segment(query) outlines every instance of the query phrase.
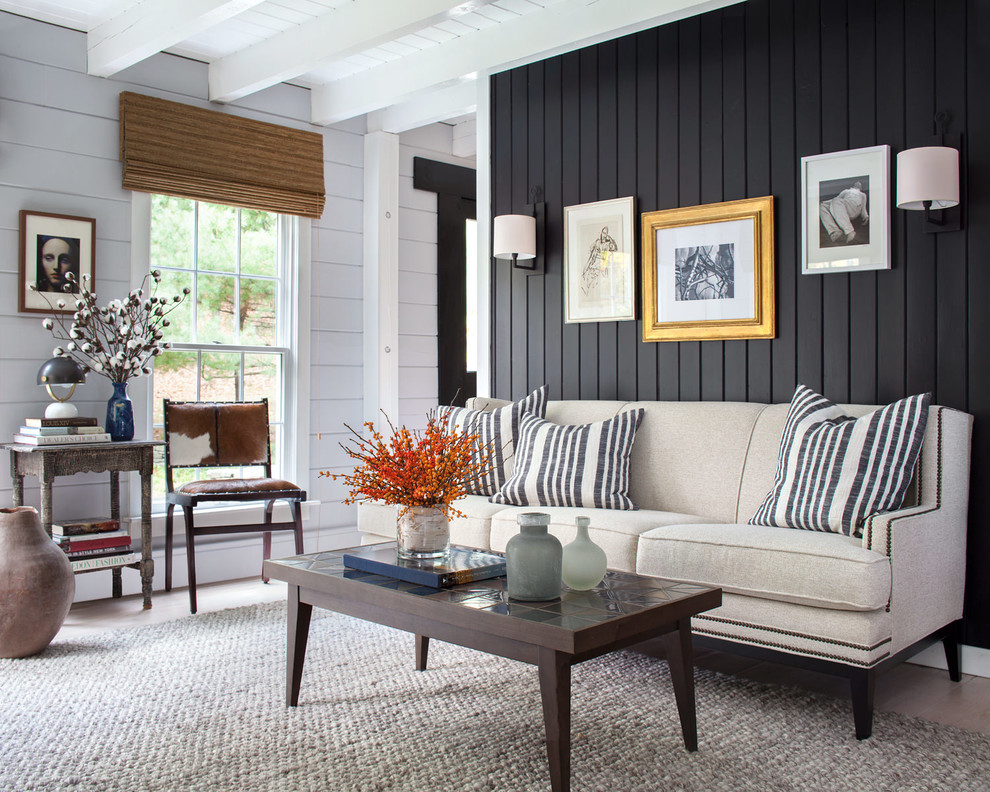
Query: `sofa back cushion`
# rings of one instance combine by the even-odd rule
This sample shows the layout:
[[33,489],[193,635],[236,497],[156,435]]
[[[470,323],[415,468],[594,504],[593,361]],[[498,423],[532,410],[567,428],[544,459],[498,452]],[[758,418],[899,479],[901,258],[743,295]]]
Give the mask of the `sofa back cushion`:
[[628,407],[642,407],[644,412],[632,453],[630,468],[630,497],[641,508],[694,514],[716,522],[735,522],[738,493],[750,439],[755,423],[767,405],[735,402],[633,402]]

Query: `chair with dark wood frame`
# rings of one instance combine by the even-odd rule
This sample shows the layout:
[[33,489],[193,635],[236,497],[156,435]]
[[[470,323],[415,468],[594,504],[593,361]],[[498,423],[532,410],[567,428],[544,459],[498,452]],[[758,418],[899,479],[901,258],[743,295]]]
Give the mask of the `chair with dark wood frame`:
[[[271,558],[271,532],[289,530],[294,532],[296,554],[304,553],[300,503],[306,499],[306,492],[291,482],[271,477],[271,446],[269,436],[269,415],[267,398],[257,402],[175,402],[165,399],[163,403],[165,441],[166,505],[165,591],[170,591],[172,582],[173,512],[176,506],[181,507],[184,515],[190,604],[191,614],[197,611],[195,556],[195,537],[208,535],[263,532],[263,561]],[[225,502],[264,502],[264,518],[262,523],[198,526],[194,522],[194,510],[198,505]],[[176,489],[173,485],[173,470],[177,468],[215,468],[220,467],[264,467],[264,476],[252,478],[215,478],[192,481]],[[292,521],[272,522],[273,508],[278,499],[288,501],[292,511]]]

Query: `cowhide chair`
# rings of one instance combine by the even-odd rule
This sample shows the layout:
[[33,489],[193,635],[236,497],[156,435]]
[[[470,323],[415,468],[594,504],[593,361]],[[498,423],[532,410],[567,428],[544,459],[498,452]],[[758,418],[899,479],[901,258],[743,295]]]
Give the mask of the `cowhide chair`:
[[[257,402],[235,403],[174,402],[166,399],[164,405],[165,452],[167,494],[165,566],[165,590],[172,590],[173,512],[176,506],[181,507],[184,515],[190,603],[191,613],[197,612],[195,557],[195,538],[199,536],[232,533],[263,532],[263,559],[271,558],[271,531],[290,530],[294,532],[296,553],[304,553],[301,513],[301,502],[306,499],[306,492],[289,481],[271,478],[271,451],[269,437],[268,399]],[[264,522],[251,524],[195,526],[194,507],[223,501],[264,502]],[[265,476],[250,478],[211,478],[192,481],[174,490],[173,483],[174,468],[263,467]],[[293,518],[290,522],[272,522],[273,508],[277,500],[287,500],[291,506]]]

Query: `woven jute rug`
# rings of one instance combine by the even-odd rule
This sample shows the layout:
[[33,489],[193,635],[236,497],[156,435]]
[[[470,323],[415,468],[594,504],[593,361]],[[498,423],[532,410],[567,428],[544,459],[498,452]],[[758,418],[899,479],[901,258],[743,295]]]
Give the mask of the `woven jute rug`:
[[[429,671],[416,673],[411,635],[319,610],[315,611],[299,708],[284,706],[285,605],[276,603],[200,615],[158,625],[117,631],[82,640],[59,640],[36,658],[0,661],[0,791],[13,792],[70,790],[164,792],[234,790],[241,792],[516,791],[549,790],[536,668],[435,641],[431,645]],[[873,739],[855,741],[848,702],[699,670],[696,677],[700,751],[684,751],[666,663],[631,650],[576,666],[573,672],[572,789],[614,792],[668,790],[857,790],[990,790],[990,737],[895,714],[877,712]]]

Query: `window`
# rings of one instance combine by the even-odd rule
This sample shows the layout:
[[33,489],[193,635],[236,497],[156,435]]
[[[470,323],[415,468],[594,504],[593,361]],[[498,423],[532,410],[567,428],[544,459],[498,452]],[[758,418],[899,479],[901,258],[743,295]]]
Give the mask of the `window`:
[[[161,295],[179,294],[185,288],[192,290],[186,301],[170,314],[169,340],[173,347],[155,360],[153,391],[154,439],[164,439],[162,400],[252,401],[268,397],[274,475],[292,475],[285,462],[294,459],[290,433],[284,431],[293,405],[287,403],[287,382],[294,363],[292,355],[291,286],[296,269],[295,254],[296,218],[263,211],[238,208],[155,194],[151,199],[151,268],[162,271]],[[176,471],[176,486],[198,477],[221,475],[259,475],[261,468],[240,471],[199,469]],[[164,501],[164,463],[155,468],[153,500]]]

